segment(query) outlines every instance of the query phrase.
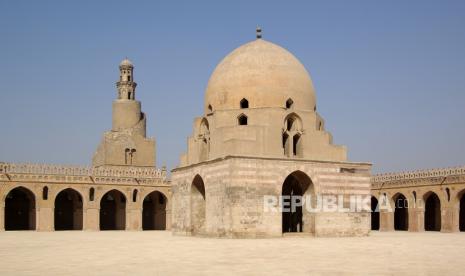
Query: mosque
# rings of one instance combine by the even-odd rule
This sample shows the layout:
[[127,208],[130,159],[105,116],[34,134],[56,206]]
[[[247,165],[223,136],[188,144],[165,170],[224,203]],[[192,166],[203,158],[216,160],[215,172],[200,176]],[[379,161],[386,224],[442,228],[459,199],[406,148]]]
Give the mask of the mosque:
[[[429,170],[413,172],[371,175],[371,163],[347,161],[347,147],[333,144],[331,133],[325,130],[325,121],[317,111],[315,90],[308,72],[295,56],[285,49],[262,38],[261,30],[257,29],[256,39],[235,49],[220,62],[211,75],[205,93],[203,115],[194,119],[192,135],[188,139],[186,151],[168,180],[166,168],[156,168],[156,140],[146,136],[146,117],[136,96],[133,64],[127,58],[121,62],[116,98],[113,102],[112,129],[105,132],[89,167],[0,163],[0,198],[3,209],[0,213],[0,230],[28,230],[47,231],[70,230],[169,230],[176,235],[236,238],[264,238],[291,235],[314,236],[367,236],[372,230],[387,231],[435,231],[448,232],[465,231],[465,167]],[[345,205],[353,195],[368,197],[371,201],[371,210],[359,210],[343,212],[311,212],[298,206],[293,211],[265,212],[263,199],[270,196],[286,196],[290,205],[297,196],[333,195],[342,198]],[[393,208],[378,208],[382,205]]]

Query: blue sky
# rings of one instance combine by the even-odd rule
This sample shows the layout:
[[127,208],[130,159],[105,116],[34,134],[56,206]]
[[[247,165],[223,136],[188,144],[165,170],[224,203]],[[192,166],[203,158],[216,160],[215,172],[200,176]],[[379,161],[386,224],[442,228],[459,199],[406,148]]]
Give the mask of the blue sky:
[[286,48],[298,57],[310,73],[317,93],[318,110],[325,119],[327,128],[333,135],[335,143],[347,145],[350,160],[374,162],[373,172],[382,172],[465,165],[465,1],[164,1],[1,1],[0,6],[0,48],[3,64],[0,68],[0,161],[77,164],[88,165],[104,131],[111,128],[111,103],[116,95],[115,82],[118,78],[118,64],[127,55],[135,65],[135,79],[138,83],[137,95],[148,118],[148,135],[157,138],[157,163],[172,168],[177,164],[181,153],[186,150],[186,137],[191,134],[193,118],[202,114],[204,91],[210,75],[222,58],[236,47],[254,39],[256,25],[262,26],[264,38]]

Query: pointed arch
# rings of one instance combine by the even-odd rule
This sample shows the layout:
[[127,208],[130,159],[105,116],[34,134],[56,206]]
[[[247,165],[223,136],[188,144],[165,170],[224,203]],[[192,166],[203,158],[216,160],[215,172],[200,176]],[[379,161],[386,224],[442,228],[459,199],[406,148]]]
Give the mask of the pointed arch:
[[125,230],[126,224],[126,199],[125,194],[118,190],[114,189],[105,193],[102,197],[100,201],[100,230]]
[[20,186],[14,188],[7,193],[5,200],[5,231],[14,230],[36,230],[36,198],[33,192],[27,188]]
[[424,227],[426,231],[441,231],[441,204],[439,196],[435,192],[429,191],[423,196],[424,204]]
[[54,224],[55,230],[83,230],[83,198],[81,194],[77,191],[71,188],[68,188],[61,191],[56,195],[54,203]]
[[240,114],[238,117],[238,124],[241,125],[248,125],[248,117],[244,114]]
[[245,98],[243,98],[240,102],[240,107],[241,109],[245,109],[249,108],[249,103],[247,99]]
[[394,205],[394,228],[395,230],[404,231],[408,230],[409,222],[408,210],[409,206],[408,201],[404,194],[400,193],[396,193],[393,197]]
[[284,124],[284,129],[288,131],[301,131],[303,127],[301,118],[294,112],[289,114],[285,117]]
[[282,185],[282,192],[281,190],[282,201],[281,206],[287,206],[290,208],[283,208],[281,213],[282,221],[282,233],[293,232],[301,232],[314,233],[314,214],[307,211],[304,206],[299,204],[293,205],[303,199],[302,196],[314,196],[314,186],[312,181],[307,174],[299,170],[297,170],[289,174],[285,179]]
[[204,232],[206,223],[206,200],[205,185],[203,180],[201,176],[197,174],[194,178],[191,185],[190,201],[190,205],[191,213],[190,211],[191,223],[191,231],[193,235]]
[[143,201],[142,218],[142,230],[166,230],[166,209],[168,202],[166,195],[159,191],[154,191],[145,196]]

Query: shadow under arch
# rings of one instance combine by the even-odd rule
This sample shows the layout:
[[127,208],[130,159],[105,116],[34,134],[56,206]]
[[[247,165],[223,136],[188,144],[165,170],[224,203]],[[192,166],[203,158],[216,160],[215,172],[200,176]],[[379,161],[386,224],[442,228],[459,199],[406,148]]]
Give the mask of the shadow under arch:
[[424,227],[425,231],[441,231],[441,204],[439,196],[435,192],[429,191],[423,196],[424,204]]
[[158,191],[153,191],[145,196],[143,200],[142,217],[142,230],[166,230],[166,209],[168,202],[167,198],[162,192]]
[[16,230],[36,230],[36,198],[34,193],[29,189],[22,186],[17,187],[9,191],[5,198],[5,216],[4,220],[5,224],[5,231]]
[[197,174],[194,178],[191,185],[190,202],[191,231],[193,235],[201,233],[205,231],[206,219],[206,200],[205,185],[203,180],[201,176]]
[[54,226],[55,230],[83,230],[83,197],[79,192],[74,189],[70,188],[66,188],[58,193],[55,198],[54,207]]
[[100,201],[100,230],[125,230],[126,224],[126,202],[127,200],[124,194],[118,190],[114,189],[105,193],[102,197]]
[[301,205],[301,200],[306,200],[306,196],[311,196],[312,205],[316,198],[313,196],[315,195],[313,182],[308,175],[303,172],[298,170],[291,173],[286,177],[282,185],[281,197],[281,202],[282,210],[281,214],[282,218],[282,233],[295,232],[301,232],[314,233],[314,213],[311,213],[306,210],[305,201]]
[[392,197],[394,209],[394,230],[401,231],[407,231],[409,226],[409,217],[408,212],[409,204],[407,199],[405,195],[401,192],[397,193]]

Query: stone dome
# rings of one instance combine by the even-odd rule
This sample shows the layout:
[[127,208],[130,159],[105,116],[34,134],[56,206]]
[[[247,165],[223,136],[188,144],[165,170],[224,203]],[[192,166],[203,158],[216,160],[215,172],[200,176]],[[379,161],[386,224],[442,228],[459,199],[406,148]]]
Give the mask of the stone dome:
[[258,39],[240,46],[225,57],[215,69],[210,78],[207,86],[205,98],[205,112],[209,113],[210,105],[212,110],[240,109],[240,102],[243,98],[247,99],[250,108],[271,107],[279,107],[284,108],[288,99],[292,99],[294,108],[308,110],[313,110],[316,102],[314,88],[308,72],[295,56],[285,49],[277,45],[262,39]]

